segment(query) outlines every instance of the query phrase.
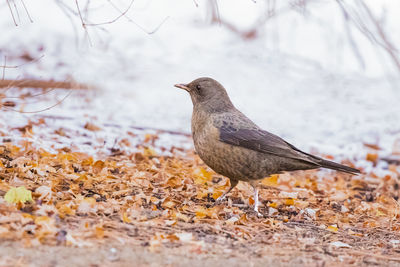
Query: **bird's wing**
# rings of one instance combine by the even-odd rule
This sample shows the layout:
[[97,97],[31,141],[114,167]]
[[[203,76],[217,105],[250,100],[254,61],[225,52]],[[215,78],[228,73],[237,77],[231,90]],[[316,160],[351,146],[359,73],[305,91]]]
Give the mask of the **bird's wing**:
[[355,174],[361,173],[358,169],[353,168],[327,160],[321,158],[304,152],[277,136],[261,129],[245,116],[241,114],[243,116],[236,117],[234,120],[231,116],[225,117],[225,120],[218,120],[216,127],[218,128],[220,133],[219,140],[225,143],[246,148],[255,151],[304,162],[316,167],[322,167],[336,170],[348,173]]
[[226,123],[219,126],[220,137],[220,141],[233,145],[243,147],[252,150],[260,152],[274,155],[287,158],[290,158],[303,161],[310,163],[314,165],[318,165],[311,156],[301,151],[285,141],[281,138],[273,134],[258,128],[241,128],[233,126],[232,123]]

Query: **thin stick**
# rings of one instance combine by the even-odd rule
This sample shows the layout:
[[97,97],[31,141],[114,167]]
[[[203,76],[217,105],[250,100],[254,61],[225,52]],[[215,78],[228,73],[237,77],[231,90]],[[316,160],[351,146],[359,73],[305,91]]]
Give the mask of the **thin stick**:
[[[42,93],[31,95],[29,95],[29,98],[33,97],[42,96],[40,95],[45,95],[59,88],[51,88],[51,89],[46,91]],[[6,97],[3,98],[6,99],[20,99],[25,98],[21,96],[11,97],[6,96]]]
[[0,80],[0,88],[18,87],[19,88],[44,88],[42,89],[50,88],[71,89],[87,89],[91,88],[87,85],[73,82],[65,82],[49,80],[48,81],[44,80],[22,79],[20,80]]
[[14,22],[15,26],[19,26],[18,25],[15,19],[14,14],[12,10],[11,6],[9,2],[9,0],[7,0],[7,4],[9,8],[10,12],[12,16],[12,18]]
[[371,20],[374,24],[379,35],[384,44],[383,48],[385,49],[391,58],[393,62],[399,71],[400,71],[400,61],[396,54],[394,52],[395,48],[391,42],[389,41],[380,24],[372,13],[370,9],[363,1],[359,1],[367,13]]
[[13,111],[20,113],[28,113],[26,114],[38,113],[46,111],[62,103],[72,92],[72,90],[70,90],[62,99],[55,104],[47,108],[41,110],[35,111],[19,111],[14,109],[6,108],[6,110]]
[[79,8],[78,0],[75,0],[75,2],[78,12],[81,22],[82,27],[84,28],[85,34],[85,35],[88,39],[90,46],[92,46],[92,44],[90,36],[87,29],[86,24],[83,19],[83,17],[81,13],[80,6]]
[[29,19],[32,24],[33,22],[33,21],[28,11],[24,2],[24,0],[21,0],[21,2]]
[[7,66],[5,64],[2,66],[0,66],[0,67],[5,68],[18,68],[27,64],[39,61],[40,59],[44,57],[44,55],[40,56],[40,57],[24,63],[19,65]]
[[16,5],[15,0],[12,0],[14,7],[15,10],[18,18],[18,21],[21,22],[20,16],[18,10],[17,6]]
[[[127,12],[129,11],[133,4],[135,0],[132,0],[126,10],[123,12],[118,16],[112,20],[107,22],[99,23],[87,23],[86,26],[98,26],[107,24],[111,24],[117,21],[122,17],[124,17]],[[111,4],[113,2],[109,1],[107,1]]]
[[342,2],[342,0],[336,0],[343,14],[344,18],[346,22],[345,24],[346,34],[350,43],[352,49],[362,68],[363,69],[365,69],[365,63],[362,56],[361,55],[358,47],[356,43],[353,38],[352,33],[351,35],[351,30],[348,23],[350,19],[350,15],[349,14],[345,8]]
[[[147,30],[143,27],[134,21],[129,17],[125,14],[124,17],[130,22],[134,24],[141,29],[141,30],[150,35],[151,34],[153,34],[158,31],[161,26],[169,19],[169,16],[166,17],[154,30],[150,31]],[[122,11],[115,5],[115,4],[110,1],[109,0],[110,5],[114,7],[113,8],[120,12]]]

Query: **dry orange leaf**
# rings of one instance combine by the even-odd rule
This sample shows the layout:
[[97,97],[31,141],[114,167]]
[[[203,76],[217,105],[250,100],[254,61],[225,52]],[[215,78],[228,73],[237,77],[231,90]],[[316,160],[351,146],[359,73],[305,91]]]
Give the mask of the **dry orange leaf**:
[[378,158],[378,154],[374,153],[368,153],[366,156],[366,160],[373,162],[376,162]]
[[93,171],[96,175],[97,174],[104,168],[105,164],[103,161],[99,160],[98,160],[92,165]]
[[87,122],[84,127],[86,129],[90,131],[97,131],[101,130],[101,128],[92,123],[88,122]]

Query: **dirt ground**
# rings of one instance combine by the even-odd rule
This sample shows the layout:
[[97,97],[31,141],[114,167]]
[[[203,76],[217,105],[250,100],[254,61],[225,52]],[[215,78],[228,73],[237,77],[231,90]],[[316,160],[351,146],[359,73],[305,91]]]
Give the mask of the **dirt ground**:
[[[351,248],[341,248],[331,245],[330,240],[348,238],[345,234],[334,234],[324,230],[319,230],[311,225],[295,224],[290,223],[284,226],[278,231],[270,232],[262,231],[253,239],[244,240],[223,232],[215,233],[210,225],[206,223],[198,227],[186,227],[188,232],[194,235],[201,243],[200,247],[197,243],[167,242],[155,245],[143,240],[150,232],[158,232],[163,229],[167,233],[174,230],[164,227],[150,227],[143,225],[125,227],[120,231],[126,234],[125,238],[106,238],[93,243],[89,243],[82,247],[58,245],[52,246],[47,245],[27,246],[23,242],[2,240],[0,244],[0,266],[190,266],[194,267],[207,265],[214,266],[330,266],[334,265],[345,266],[400,266],[400,251],[396,249],[377,245],[389,237],[384,231],[354,239]],[[280,241],[275,240],[278,235]],[[181,224],[180,228],[186,228]],[[391,235],[390,238],[398,238]]]

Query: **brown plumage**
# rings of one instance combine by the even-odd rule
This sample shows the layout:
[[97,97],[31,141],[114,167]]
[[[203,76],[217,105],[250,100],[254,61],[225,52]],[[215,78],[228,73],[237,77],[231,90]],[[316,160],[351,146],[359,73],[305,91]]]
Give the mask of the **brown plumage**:
[[188,84],[180,84],[174,85],[189,92],[193,103],[192,125],[192,132],[195,148],[201,159],[216,172],[230,178],[231,187],[219,200],[223,199],[240,181],[250,182],[255,190],[255,209],[258,213],[258,192],[254,182],[272,174],[276,174],[286,171],[303,170],[321,168],[326,168],[353,174],[360,173],[359,170],[317,157],[301,151],[281,138],[260,128],[242,113],[234,107],[224,87],[216,81],[210,78],[199,78]]

